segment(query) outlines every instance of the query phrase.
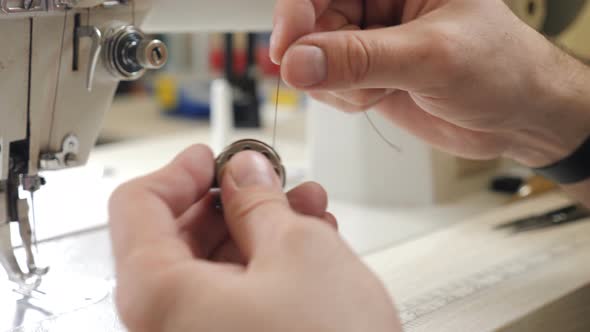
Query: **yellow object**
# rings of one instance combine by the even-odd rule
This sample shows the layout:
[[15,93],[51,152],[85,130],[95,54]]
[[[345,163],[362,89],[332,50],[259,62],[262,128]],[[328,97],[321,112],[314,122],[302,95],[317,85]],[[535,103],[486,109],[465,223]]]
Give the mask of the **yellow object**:
[[154,88],[154,92],[156,99],[159,103],[164,109],[170,109],[175,108],[178,104],[178,85],[176,81],[172,76],[168,75],[159,75],[155,80]]
[[525,184],[521,187],[519,191],[512,199],[512,201],[518,201],[526,199],[540,195],[558,189],[557,184],[541,176],[535,175],[528,179]]
[[[299,102],[300,97],[299,92],[294,90],[285,88],[284,86],[279,89],[278,100],[278,104],[285,106],[297,106]],[[277,99],[276,88],[272,94],[271,104],[277,104]]]

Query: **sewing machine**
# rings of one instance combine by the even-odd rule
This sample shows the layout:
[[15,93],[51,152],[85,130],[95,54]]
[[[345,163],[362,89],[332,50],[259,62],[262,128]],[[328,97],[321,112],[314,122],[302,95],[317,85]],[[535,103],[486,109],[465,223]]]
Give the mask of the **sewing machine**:
[[[45,184],[40,172],[64,169],[85,164],[98,136],[104,114],[109,109],[119,81],[139,79],[147,70],[160,68],[166,63],[168,52],[165,43],[147,36],[144,31],[170,32],[179,31],[245,30],[249,31],[270,30],[273,0],[239,1],[224,0],[219,1],[160,0],[0,0],[0,39],[3,45],[0,59],[0,261],[10,280],[20,283],[33,283],[48,272],[47,268],[39,267],[35,260],[33,246],[34,240],[32,222],[29,218],[29,203],[24,193],[29,192],[31,196]],[[26,262],[20,264],[15,256],[10,224],[18,224],[19,234],[26,253]]]

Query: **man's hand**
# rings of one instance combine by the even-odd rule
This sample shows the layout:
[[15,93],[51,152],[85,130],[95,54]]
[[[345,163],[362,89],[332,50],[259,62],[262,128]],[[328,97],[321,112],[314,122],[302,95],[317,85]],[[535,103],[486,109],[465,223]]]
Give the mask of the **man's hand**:
[[401,331],[391,300],[380,283],[337,235],[335,218],[326,212],[327,198],[322,188],[315,184],[305,184],[284,195],[277,176],[265,157],[253,152],[240,153],[233,158],[224,171],[221,192],[223,213],[215,208],[216,198],[209,191],[214,175],[214,161],[211,152],[204,146],[194,146],[184,152],[162,170],[124,185],[113,194],[110,203],[110,221],[118,281],[117,304],[123,320],[131,331],[352,331]]
[[[282,65],[282,76],[289,85],[308,91],[312,97],[346,111],[362,111],[373,107],[395,123],[438,148],[464,157],[484,159],[506,156],[532,167],[544,166],[566,157],[590,134],[590,70],[556,48],[539,34],[518,20],[501,0],[367,0],[365,9],[362,0],[278,0],[275,15],[275,25],[271,42],[271,58]],[[366,29],[360,30],[363,19]]]

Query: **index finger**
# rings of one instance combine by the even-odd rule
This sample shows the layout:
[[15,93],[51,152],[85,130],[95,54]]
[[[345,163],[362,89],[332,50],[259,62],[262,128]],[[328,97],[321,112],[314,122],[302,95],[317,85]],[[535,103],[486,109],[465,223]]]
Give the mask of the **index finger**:
[[[198,145],[189,148],[183,152],[164,168],[149,175],[133,180],[117,189],[113,194],[109,202],[109,220],[115,260],[118,269],[123,267],[133,269],[134,264],[154,264],[159,265],[185,259],[192,259],[192,254],[189,247],[180,236],[176,219],[193,204],[198,201],[208,193],[214,176],[214,159],[211,151],[205,146]],[[140,260],[147,257],[147,261]]]
[[273,30],[270,45],[270,56],[273,62],[278,64],[289,46],[295,41],[301,37],[314,31],[316,21],[320,16],[329,6],[332,0],[277,0],[275,8],[273,24]]

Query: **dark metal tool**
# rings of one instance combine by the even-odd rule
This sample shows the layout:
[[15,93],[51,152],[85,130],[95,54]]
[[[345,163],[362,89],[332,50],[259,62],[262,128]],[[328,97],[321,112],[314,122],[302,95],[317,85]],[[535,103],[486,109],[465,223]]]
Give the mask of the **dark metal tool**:
[[527,217],[496,226],[496,229],[501,230],[506,229],[511,230],[516,233],[524,232],[542,229],[559,226],[575,222],[590,221],[590,209],[587,208],[579,204],[573,204],[571,205],[543,213]]

